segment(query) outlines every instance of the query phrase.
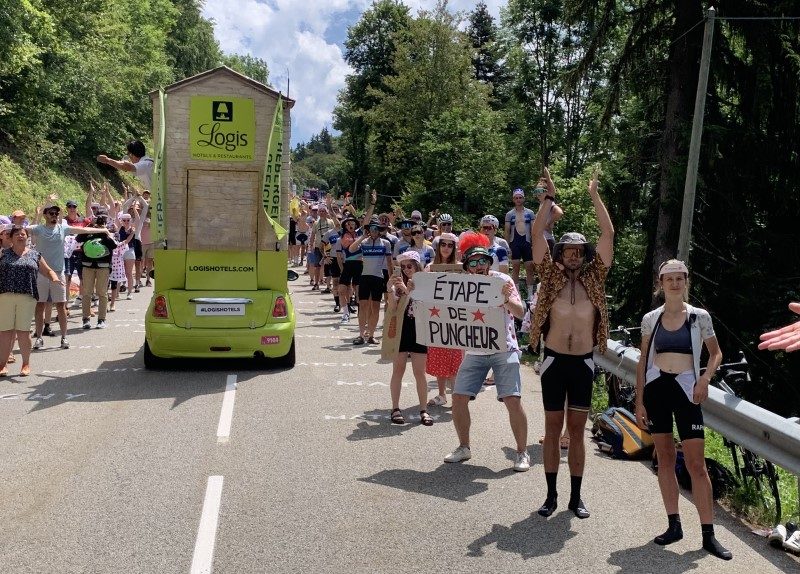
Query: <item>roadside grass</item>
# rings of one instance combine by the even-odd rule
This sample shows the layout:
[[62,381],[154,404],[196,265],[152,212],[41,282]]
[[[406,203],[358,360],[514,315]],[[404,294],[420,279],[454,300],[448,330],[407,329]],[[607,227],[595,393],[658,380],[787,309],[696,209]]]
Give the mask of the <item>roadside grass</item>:
[[[49,195],[54,194],[58,196],[58,201],[63,209],[68,198],[76,200],[79,206],[79,212],[83,213],[88,190],[88,183],[90,176],[100,183],[107,180],[94,163],[72,164],[69,171],[39,166],[26,166],[10,154],[0,152],[0,215],[7,215],[18,209],[23,209],[32,223],[37,205],[42,205]],[[121,190],[121,182],[136,183],[130,175],[124,174],[120,180],[120,173],[115,173],[110,181],[114,190]],[[115,196],[119,196],[118,191]]]

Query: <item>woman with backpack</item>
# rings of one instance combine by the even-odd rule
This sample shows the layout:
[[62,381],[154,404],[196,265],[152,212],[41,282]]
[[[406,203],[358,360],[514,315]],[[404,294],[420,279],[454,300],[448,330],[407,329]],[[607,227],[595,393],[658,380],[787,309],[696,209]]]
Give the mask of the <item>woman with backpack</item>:
[[[650,430],[658,458],[658,482],[668,518],[668,529],[653,540],[656,544],[667,545],[682,539],[683,535],[678,507],[678,482],[674,471],[677,454],[673,437],[673,419],[677,427],[687,468],[692,480],[693,500],[700,518],[704,549],[721,559],[730,560],[733,554],[717,541],[714,534],[712,485],[706,468],[703,415],[700,404],[707,399],[709,382],[722,361],[722,353],[715,335],[710,314],[705,310],[687,304],[689,286],[688,269],[684,262],[674,259],[663,263],[659,269],[659,291],[664,297],[664,305],[646,314],[642,321],[641,353],[637,369],[636,402],[636,417],[639,428]],[[703,344],[710,356],[705,371],[701,376],[700,360]]]

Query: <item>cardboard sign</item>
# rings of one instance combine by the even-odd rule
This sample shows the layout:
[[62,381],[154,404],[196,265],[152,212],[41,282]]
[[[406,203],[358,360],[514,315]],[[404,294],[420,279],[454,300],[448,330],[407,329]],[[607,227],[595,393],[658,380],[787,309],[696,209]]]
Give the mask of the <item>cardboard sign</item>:
[[253,99],[222,96],[192,96],[190,103],[189,128],[189,138],[191,158],[197,160],[224,161],[253,161],[255,145],[255,108]]
[[505,319],[507,312],[502,305],[504,301],[502,290],[505,283],[502,279],[485,275],[446,273],[422,273],[414,275],[413,308],[416,326],[417,342],[428,346],[476,351],[507,352]]
[[428,346],[459,349],[469,351],[507,352],[505,317],[507,311],[501,307],[455,306],[414,300],[413,306],[416,328],[416,339],[418,343]]
[[504,301],[502,290],[504,283],[502,278],[476,274],[434,273],[427,273],[415,274],[413,299],[430,302],[446,302],[453,305],[491,307],[499,307]]

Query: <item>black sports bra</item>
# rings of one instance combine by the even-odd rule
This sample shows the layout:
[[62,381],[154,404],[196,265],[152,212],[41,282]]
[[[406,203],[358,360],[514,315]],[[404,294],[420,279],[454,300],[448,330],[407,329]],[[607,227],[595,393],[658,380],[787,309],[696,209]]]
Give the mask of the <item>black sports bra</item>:
[[653,342],[656,353],[667,353],[665,352],[693,355],[690,326],[687,320],[678,330],[672,331],[667,330],[663,325],[659,325]]

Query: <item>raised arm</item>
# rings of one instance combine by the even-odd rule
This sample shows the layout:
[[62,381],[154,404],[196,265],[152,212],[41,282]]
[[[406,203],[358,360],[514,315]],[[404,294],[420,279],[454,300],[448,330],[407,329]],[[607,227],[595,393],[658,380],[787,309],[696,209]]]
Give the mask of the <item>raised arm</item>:
[[598,192],[598,173],[596,170],[588,187],[590,196],[595,209],[597,219],[600,229],[600,234],[597,245],[597,252],[608,269],[612,266],[613,256],[613,250],[614,228],[607,210]]
[[546,254],[549,250],[549,246],[544,236],[544,232],[547,226],[547,219],[550,211],[554,204],[556,189],[553,182],[548,168],[546,166],[543,170],[547,190],[544,197],[540,203],[539,209],[532,226],[532,256],[534,264],[541,264]]
[[377,190],[372,190],[370,194],[370,199],[364,217],[362,221],[362,225],[366,226],[368,224],[372,217],[377,200]]
[[115,168],[119,170],[131,172],[135,172],[136,168],[132,162],[128,161],[120,161],[112,159],[105,155],[100,155],[96,158],[98,162]]

